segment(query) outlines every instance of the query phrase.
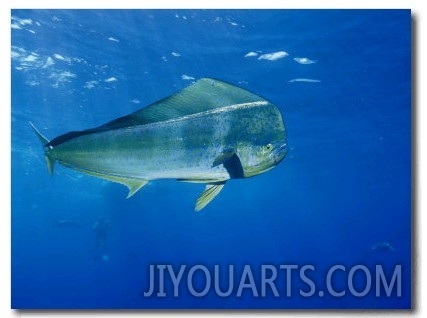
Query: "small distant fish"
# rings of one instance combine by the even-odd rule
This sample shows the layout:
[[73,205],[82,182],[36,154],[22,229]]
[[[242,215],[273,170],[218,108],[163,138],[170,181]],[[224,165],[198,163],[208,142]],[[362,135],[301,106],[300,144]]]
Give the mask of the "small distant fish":
[[388,252],[396,252],[395,249],[390,243],[386,242],[380,242],[371,246],[371,250],[381,252],[379,251]]
[[56,227],[65,228],[79,228],[82,226],[77,222],[69,220],[60,220],[56,222]]
[[129,188],[128,199],[151,180],[162,179],[175,179],[180,181],[206,184],[206,188],[197,200],[195,210],[200,211],[220,192],[229,179],[252,177],[272,169],[286,156],[287,150],[285,127],[279,109],[272,103],[242,88],[217,80],[204,78],[172,95],[131,114],[114,120],[99,127],[80,131],[69,132],[50,141],[46,138],[30,123],[42,143],[49,172],[52,175],[55,162],[83,173],[125,185]]
[[314,83],[318,83],[322,81],[316,79],[302,78],[297,78],[287,81],[291,83],[296,82],[303,82]]

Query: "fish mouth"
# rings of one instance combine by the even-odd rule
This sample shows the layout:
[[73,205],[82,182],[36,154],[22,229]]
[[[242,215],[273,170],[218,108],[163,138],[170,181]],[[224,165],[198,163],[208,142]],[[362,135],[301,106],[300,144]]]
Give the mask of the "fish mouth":
[[281,145],[271,152],[267,160],[259,164],[250,167],[246,167],[244,170],[244,175],[245,177],[249,177],[257,175],[268,171],[274,168],[277,164],[281,162],[286,155],[288,151],[288,148],[286,143],[281,144]]
[[283,144],[279,146],[281,147],[276,148],[272,153],[273,159],[274,159],[274,163],[277,164],[282,160],[284,159],[287,154],[288,150],[287,142]]

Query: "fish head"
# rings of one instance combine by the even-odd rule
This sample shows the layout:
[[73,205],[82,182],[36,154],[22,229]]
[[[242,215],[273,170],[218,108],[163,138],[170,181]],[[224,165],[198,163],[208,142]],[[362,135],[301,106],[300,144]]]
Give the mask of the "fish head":
[[251,177],[265,172],[273,168],[285,158],[288,150],[286,141],[280,140],[282,141],[272,141],[261,144],[257,144],[247,143],[239,145],[237,153],[241,163],[244,177]]
[[288,151],[287,144],[287,132],[279,109],[273,104],[267,101],[262,101],[251,109],[248,113],[240,116],[238,120],[239,128],[236,154],[240,161],[243,173],[243,177],[251,177],[265,172],[273,168],[284,159]]

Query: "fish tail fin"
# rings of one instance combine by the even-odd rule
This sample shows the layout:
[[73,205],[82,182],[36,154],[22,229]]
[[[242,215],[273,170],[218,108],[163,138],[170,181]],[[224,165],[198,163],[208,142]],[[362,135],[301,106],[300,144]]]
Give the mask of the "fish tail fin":
[[[36,134],[42,144],[43,148],[44,147],[51,142],[45,137],[40,132],[34,125],[32,122],[29,122],[30,125]],[[45,149],[45,158],[47,165],[50,176],[51,175],[53,174],[55,159],[51,157],[47,151]]]

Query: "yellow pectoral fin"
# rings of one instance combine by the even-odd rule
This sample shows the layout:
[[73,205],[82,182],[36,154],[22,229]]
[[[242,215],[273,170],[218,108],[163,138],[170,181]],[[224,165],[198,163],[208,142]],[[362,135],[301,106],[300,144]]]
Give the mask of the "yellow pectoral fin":
[[90,175],[109,181],[122,184],[126,186],[129,190],[129,192],[126,198],[127,199],[131,197],[132,196],[145,185],[148,183],[148,180],[144,179],[127,177],[105,174],[97,172],[87,170],[72,168],[86,174]]
[[215,167],[221,164],[223,164],[232,158],[235,154],[235,152],[231,150],[229,151],[224,152],[217,156],[212,165],[212,167]]
[[205,189],[201,195],[199,197],[196,202],[196,206],[194,210],[199,211],[202,209],[209,203],[217,196],[224,186],[226,182],[224,181],[220,182],[207,184]]

